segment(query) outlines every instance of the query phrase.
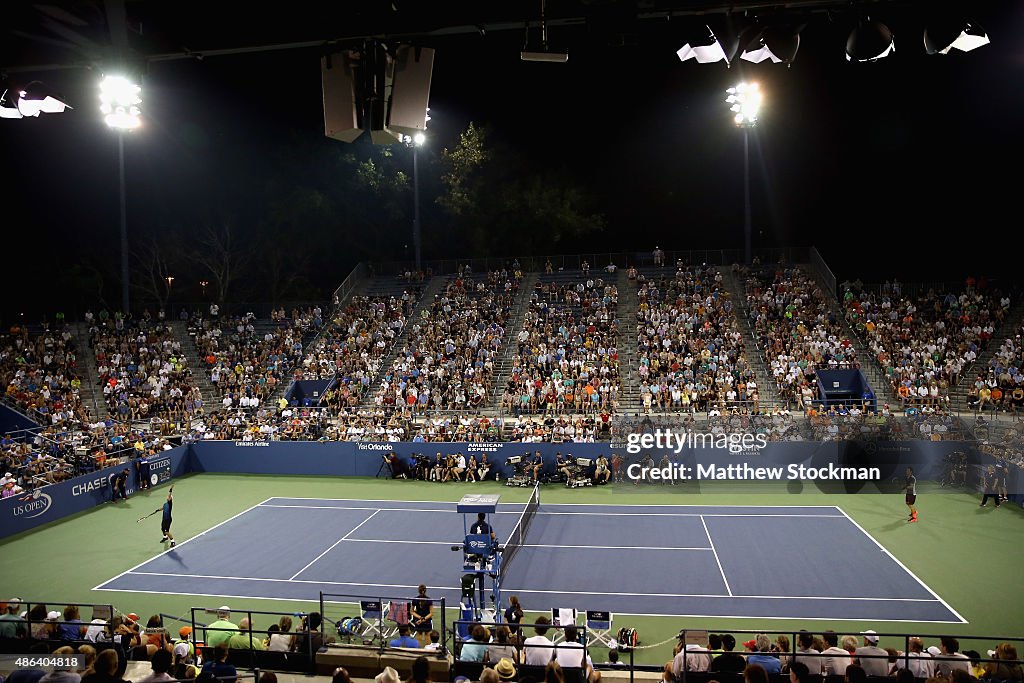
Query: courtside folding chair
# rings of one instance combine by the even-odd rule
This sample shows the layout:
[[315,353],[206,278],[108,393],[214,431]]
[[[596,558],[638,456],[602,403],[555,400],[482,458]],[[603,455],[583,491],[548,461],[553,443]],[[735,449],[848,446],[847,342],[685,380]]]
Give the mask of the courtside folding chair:
[[597,611],[587,610],[585,614],[586,617],[587,647],[592,647],[599,644],[605,647],[611,648],[614,638],[612,634],[613,624],[613,617],[612,613],[605,611]]
[[[552,625],[558,627],[563,627],[576,624],[577,612],[575,608],[552,608],[551,612],[552,618]],[[564,632],[562,628],[558,628],[552,638],[552,642],[556,643],[564,640]]]
[[362,629],[359,635],[366,639],[371,640],[377,638],[383,640],[389,637],[390,627],[386,626],[384,622],[384,618],[388,605],[384,604],[380,601],[370,601],[364,600],[360,602],[360,607],[362,622]]

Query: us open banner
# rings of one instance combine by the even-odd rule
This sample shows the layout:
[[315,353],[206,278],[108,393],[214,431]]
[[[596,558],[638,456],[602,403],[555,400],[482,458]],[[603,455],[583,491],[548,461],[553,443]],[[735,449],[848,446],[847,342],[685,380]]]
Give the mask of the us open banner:
[[[125,467],[108,468],[44,487],[28,493],[0,500],[0,538],[11,536],[89,509],[110,501],[112,492],[109,480]],[[160,474],[166,471],[166,478],[186,473],[188,466],[188,446],[183,446],[165,452],[151,459]],[[138,474],[134,466],[128,465],[129,475],[126,488],[129,497],[138,490]]]

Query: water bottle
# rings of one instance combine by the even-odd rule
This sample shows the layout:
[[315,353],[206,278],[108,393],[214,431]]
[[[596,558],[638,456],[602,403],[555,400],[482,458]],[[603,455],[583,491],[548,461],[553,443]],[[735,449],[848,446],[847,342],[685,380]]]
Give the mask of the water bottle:
[[500,471],[496,471],[495,476],[496,482],[500,483],[501,481],[501,476]]

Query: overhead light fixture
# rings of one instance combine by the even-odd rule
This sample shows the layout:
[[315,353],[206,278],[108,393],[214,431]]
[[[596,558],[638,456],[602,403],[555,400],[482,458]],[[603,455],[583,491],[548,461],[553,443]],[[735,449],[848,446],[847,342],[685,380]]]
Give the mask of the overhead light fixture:
[[791,64],[795,57],[800,45],[800,31],[803,27],[789,27],[778,25],[765,27],[755,24],[744,30],[740,35],[740,58],[746,61],[757,63],[770,60],[774,63],[782,63]]
[[33,81],[19,91],[17,105],[20,112],[23,116],[37,117],[42,113],[52,114],[62,113],[69,107],[63,100],[59,98],[44,84],[38,81]]
[[109,127],[121,130],[130,130],[138,127],[141,123],[141,87],[124,76],[109,76],[104,77],[100,84],[100,92],[101,110]]
[[529,42],[529,21],[526,25],[526,38],[521,55],[521,61],[564,63],[568,61],[568,55],[566,51],[562,50],[554,50],[549,48],[548,42],[546,18],[546,0],[541,0],[541,30],[542,40],[540,49],[530,49]]
[[727,89],[727,97],[726,101],[734,115],[734,123],[740,127],[753,127],[757,121],[759,111],[763,98],[759,85],[755,82],[750,83],[743,82]]
[[895,50],[893,32],[884,24],[869,18],[861,22],[851,31],[846,44],[846,60],[853,62],[874,62],[893,54]]
[[953,49],[967,52],[991,43],[986,31],[975,22],[954,19],[946,17],[933,20],[926,25],[924,32],[924,41],[926,52],[930,54],[947,54]]
[[676,53],[681,61],[686,61],[693,58],[699,63],[712,63],[720,61],[729,62],[725,49],[710,27],[706,23],[695,24],[687,31],[686,42]]
[[12,94],[9,90],[5,90],[0,97],[0,118],[7,119],[19,119],[24,117],[17,107],[16,94]]

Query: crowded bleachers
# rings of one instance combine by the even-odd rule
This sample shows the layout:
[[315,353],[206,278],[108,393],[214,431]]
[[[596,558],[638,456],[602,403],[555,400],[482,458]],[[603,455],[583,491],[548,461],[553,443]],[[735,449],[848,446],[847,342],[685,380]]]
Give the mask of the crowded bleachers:
[[755,375],[748,361],[735,315],[734,302],[722,286],[722,276],[712,267],[680,265],[674,276],[653,275],[649,278],[641,271],[637,278],[639,306],[636,312],[638,372],[644,412],[663,411],[708,411],[712,406],[721,409],[749,404],[756,412],[759,396]]
[[1021,336],[1024,331],[1024,327],[1018,327],[1004,339],[987,364],[968,385],[968,402],[980,410],[988,410],[1008,412],[1018,415],[1024,410],[1024,347]]
[[620,390],[618,340],[618,292],[615,284],[605,283],[599,276],[546,274],[537,281],[517,337],[511,372],[502,395],[502,406],[509,413],[592,414],[615,408]]
[[903,287],[871,289],[848,286],[842,296],[848,322],[863,339],[883,369],[894,393],[905,403],[938,405],[948,403],[950,391],[987,346],[997,328],[1003,321],[1009,306],[1009,298],[970,277],[962,291],[923,289],[915,295],[903,292]]
[[293,310],[290,315],[282,308],[273,311],[269,323],[257,320],[251,312],[241,316],[203,316],[201,312],[194,313],[189,319],[188,330],[202,359],[207,374],[222,400],[226,397],[231,399],[231,404],[245,408],[257,406],[274,393],[279,385],[289,379],[292,369],[302,357],[304,335],[323,326],[322,313],[318,306],[303,311]]
[[416,413],[428,410],[476,410],[485,406],[492,391],[496,358],[502,349],[514,298],[519,288],[520,274],[502,270],[475,276],[466,268],[447,282],[445,289],[423,308],[421,318],[412,322],[407,341],[390,368],[383,373],[374,402],[377,407]]
[[0,336],[0,380],[3,384],[5,397],[16,406],[44,424],[58,425],[71,424],[82,424],[89,421],[89,414],[82,402],[80,393],[81,383],[77,343],[67,324],[53,330],[48,326],[32,335],[25,325],[16,325]]
[[339,408],[357,406],[365,393],[370,389],[385,358],[401,335],[413,311],[420,292],[420,287],[409,287],[398,296],[355,296],[343,306],[339,306],[332,315],[324,332],[302,361],[301,374],[296,373],[296,379],[337,379],[336,383],[326,400],[328,404]]
[[797,267],[778,267],[765,270],[752,270],[747,274],[746,291],[747,306],[759,349],[764,355],[769,371],[777,385],[780,399],[803,410],[816,393],[812,389],[816,368],[858,368],[856,352],[842,325],[831,312],[827,296],[808,273]]
[[192,380],[192,373],[178,339],[169,325],[162,321],[126,319],[116,315],[113,319],[97,319],[89,329],[90,343],[95,354],[104,398],[111,416],[120,421],[144,420],[154,415],[169,419],[181,419],[188,418],[202,411],[203,403],[200,391]]

